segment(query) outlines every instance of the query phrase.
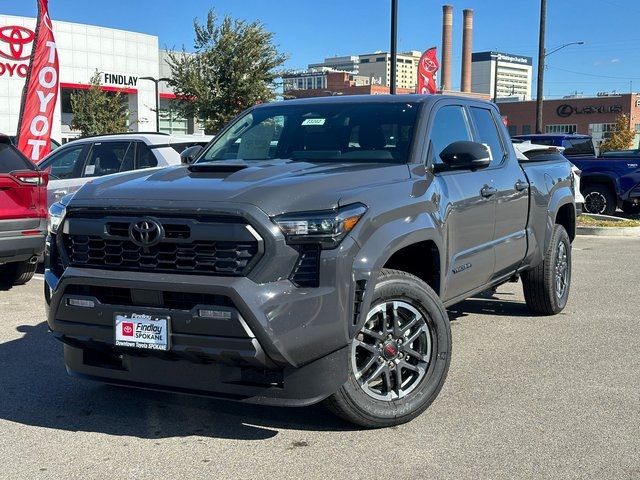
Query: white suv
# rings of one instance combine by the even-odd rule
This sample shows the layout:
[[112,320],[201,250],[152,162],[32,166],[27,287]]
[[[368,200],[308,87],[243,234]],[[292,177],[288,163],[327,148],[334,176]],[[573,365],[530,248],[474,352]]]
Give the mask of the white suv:
[[50,173],[48,189],[48,205],[53,204],[62,197],[77,190],[93,178],[128,171],[149,168],[163,167],[181,164],[180,154],[184,149],[197,145],[204,146],[214,137],[201,135],[185,135],[181,136],[158,133],[147,133],[134,132],[128,133],[88,137],[72,141],[56,149],[39,164],[39,168]]

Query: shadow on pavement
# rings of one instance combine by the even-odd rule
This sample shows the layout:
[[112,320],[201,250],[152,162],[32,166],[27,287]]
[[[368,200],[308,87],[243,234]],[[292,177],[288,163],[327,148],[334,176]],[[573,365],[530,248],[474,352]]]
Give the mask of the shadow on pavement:
[[[466,317],[470,314],[491,315],[513,317],[528,317],[535,316],[528,308],[525,303],[521,302],[503,300],[494,296],[483,296],[473,297],[453,306],[448,309],[450,320],[455,320]],[[500,296],[511,295],[506,293],[500,293]]]
[[17,329],[25,335],[19,339],[0,344],[0,418],[20,424],[73,431],[83,431],[144,438],[158,438],[199,436],[246,440],[260,440],[276,436],[279,429],[292,429],[322,431],[336,431],[353,430],[353,426],[336,418],[321,406],[302,408],[276,408],[221,401],[206,398],[107,386],[70,377],[66,374],[63,363],[62,345],[49,335],[45,322],[35,326],[22,326]]

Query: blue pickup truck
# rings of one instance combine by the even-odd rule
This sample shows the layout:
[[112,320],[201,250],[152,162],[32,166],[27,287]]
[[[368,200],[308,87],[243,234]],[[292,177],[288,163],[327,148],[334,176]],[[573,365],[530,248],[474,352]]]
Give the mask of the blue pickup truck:
[[640,214],[640,155],[634,150],[615,152],[610,152],[596,157],[591,136],[586,135],[568,134],[533,134],[516,136],[512,138],[538,144],[551,145],[565,148],[564,155],[581,170],[581,192],[585,199],[584,208],[586,212],[610,215],[614,213],[618,207],[628,214]]

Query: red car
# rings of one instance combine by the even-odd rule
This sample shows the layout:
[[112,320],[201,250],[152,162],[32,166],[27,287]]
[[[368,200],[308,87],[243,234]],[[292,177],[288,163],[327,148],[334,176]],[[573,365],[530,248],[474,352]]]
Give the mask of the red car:
[[47,230],[47,192],[48,174],[40,171],[12,145],[9,137],[0,135],[0,283],[4,286],[20,285],[29,281],[35,273],[38,260],[44,249]]

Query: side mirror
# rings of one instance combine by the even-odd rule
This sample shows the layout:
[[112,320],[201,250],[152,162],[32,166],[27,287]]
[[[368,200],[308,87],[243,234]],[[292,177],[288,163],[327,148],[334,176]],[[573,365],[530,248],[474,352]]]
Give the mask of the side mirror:
[[468,141],[458,141],[450,144],[440,153],[440,157],[445,165],[450,169],[468,169],[475,170],[485,168],[489,166],[491,162],[491,156],[488,147],[480,143]]
[[190,147],[189,147],[182,151],[180,155],[181,163],[184,165],[191,165],[196,159],[203,150],[204,148],[200,145],[195,145]]

